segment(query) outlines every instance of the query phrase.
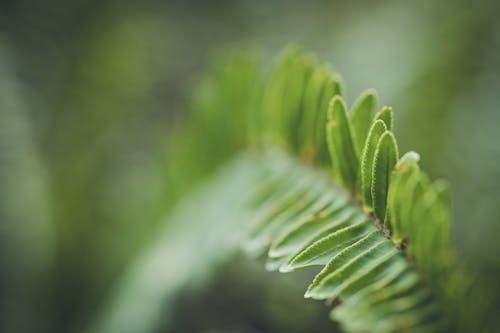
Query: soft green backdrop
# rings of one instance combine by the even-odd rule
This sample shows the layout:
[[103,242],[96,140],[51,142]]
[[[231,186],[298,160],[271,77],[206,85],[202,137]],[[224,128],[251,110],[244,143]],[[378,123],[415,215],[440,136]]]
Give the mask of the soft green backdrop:
[[[160,1],[98,0],[48,1],[13,0],[0,3],[0,296],[0,331],[29,332],[80,331],[96,318],[112,292],[114,285],[162,227],[162,218],[179,197],[166,183],[169,130],[186,109],[190,89],[216,52],[228,44],[250,46],[269,64],[280,49],[292,42],[303,46],[334,66],[344,77],[350,103],[365,88],[376,88],[382,104],[393,105],[396,115],[396,129],[402,149],[420,151],[423,166],[433,177],[444,176],[452,182],[454,205],[453,238],[459,253],[493,281],[500,270],[500,130],[500,35],[499,6],[495,1],[304,1]],[[301,282],[262,272],[259,267],[231,265],[225,269],[234,272],[196,292],[190,291],[178,303],[174,323],[156,323],[157,331],[195,331],[226,330],[246,332],[302,331],[303,327],[332,327],[320,305],[301,300]],[[289,305],[302,315],[290,324],[290,314],[281,308]],[[191,317],[210,309],[192,328]],[[285,302],[282,298],[294,293],[297,297]],[[253,276],[242,285],[241,277]],[[229,310],[221,304],[237,304]],[[265,290],[259,297],[253,290]]]

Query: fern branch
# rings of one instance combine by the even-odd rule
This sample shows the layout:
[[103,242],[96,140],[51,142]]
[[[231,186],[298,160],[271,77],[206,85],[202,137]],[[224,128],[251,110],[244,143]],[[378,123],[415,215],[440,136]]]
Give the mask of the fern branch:
[[[318,299],[340,299],[343,305],[331,315],[341,322],[347,330],[363,329],[347,322],[352,304],[359,304],[359,309],[368,308],[385,313],[378,330],[385,332],[418,329],[428,325],[428,331],[439,331],[446,320],[433,290],[441,288],[443,261],[453,258],[448,244],[449,224],[449,204],[446,199],[444,182],[432,183],[419,168],[412,152],[399,159],[396,141],[392,132],[394,120],[392,108],[384,107],[375,115],[376,101],[375,93],[370,90],[364,93],[349,111],[342,96],[341,79],[314,58],[295,49],[289,49],[268,79],[257,81],[250,96],[236,101],[230,97],[238,92],[238,74],[251,72],[247,69],[251,61],[231,60],[231,74],[222,68],[212,81],[209,97],[197,104],[195,114],[204,114],[204,121],[193,131],[202,151],[222,150],[233,142],[257,143],[257,148],[278,147],[309,164],[305,167],[296,167],[293,162],[271,167],[269,174],[264,174],[259,188],[253,195],[251,210],[255,215],[250,224],[245,250],[253,256],[263,254],[269,247],[267,269],[286,271],[318,265],[324,267],[306,291],[306,296]],[[359,321],[376,330],[369,319],[374,314],[361,312]],[[382,278],[390,272],[400,270],[400,274],[388,282]],[[367,291],[381,280],[384,289]],[[398,283],[406,274],[413,283]],[[363,300],[357,297],[357,293],[367,293]],[[332,178],[328,182],[317,171]],[[220,138],[216,144],[210,137]],[[245,123],[253,124],[246,130]]]
[[[255,257],[267,253],[266,269],[284,272],[315,266],[322,268],[307,289],[305,297],[338,302],[331,315],[348,332],[441,332],[450,327],[446,284],[454,257],[449,245],[449,198],[447,184],[442,181],[431,182],[418,166],[418,155],[411,151],[400,158],[393,130],[393,111],[389,106],[376,113],[376,94],[370,90],[365,92],[349,110],[342,96],[341,78],[313,57],[292,49],[286,52],[282,60],[268,78],[263,80],[257,75],[255,62],[241,53],[229,58],[227,66],[219,65],[212,76],[207,79],[193,105],[193,120],[179,142],[188,142],[175,148],[173,166],[183,172],[178,166],[190,166],[182,177],[190,178],[194,168],[201,175],[207,165],[214,166],[240,150],[252,150],[259,156],[249,168],[258,171],[259,176],[244,183],[256,183],[253,189],[242,187],[235,191],[246,203],[235,220],[246,221],[244,248],[248,254]],[[278,148],[269,153],[269,147]]]
[[[363,211],[358,201],[316,170],[284,157],[282,161],[266,162],[271,163],[291,164],[287,166],[273,167],[267,176],[253,192],[249,211],[255,213],[250,228],[249,237],[245,245],[246,250],[253,255],[261,254],[270,246],[266,268],[286,272],[309,267],[317,266],[322,268],[306,291],[305,297],[331,301],[338,298],[341,302],[332,312],[332,317],[339,321],[347,331],[364,331],[357,327],[366,315],[370,319],[371,313],[360,312],[355,324],[350,324],[352,308],[368,308],[372,311],[385,311],[386,320],[376,319],[380,326],[369,324],[364,328],[371,332],[395,332],[419,330],[424,326],[428,332],[439,332],[449,324],[439,302],[412,260],[407,260],[402,248],[395,245],[386,227],[372,214]],[[300,174],[305,182],[296,182],[295,174]],[[366,294],[361,299],[357,293]],[[398,281],[404,278],[403,284]]]

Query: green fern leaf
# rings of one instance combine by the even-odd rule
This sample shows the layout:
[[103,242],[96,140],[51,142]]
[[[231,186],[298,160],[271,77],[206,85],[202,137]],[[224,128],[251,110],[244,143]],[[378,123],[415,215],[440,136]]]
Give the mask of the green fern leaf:
[[385,124],[388,130],[392,131],[394,123],[394,118],[393,111],[391,107],[385,106],[375,115],[375,120],[382,120]]
[[391,132],[387,131],[380,137],[374,156],[372,171],[372,187],[371,191],[373,200],[375,216],[381,220],[383,220],[385,216],[387,197],[391,172],[396,164],[398,159],[398,150],[394,136]]
[[280,271],[285,272],[302,268],[319,265],[324,265],[344,247],[349,245],[365,234],[371,227],[370,223],[362,216],[357,213],[346,218],[339,218],[335,223],[335,227],[329,228],[320,233],[304,246],[297,251],[295,255],[291,258],[286,266],[280,268]]
[[351,109],[350,116],[355,144],[357,152],[359,157],[361,154],[373,119],[377,102],[377,96],[375,91],[370,89],[364,92],[356,101]]
[[391,175],[390,186],[387,201],[387,207],[386,211],[385,222],[392,230],[394,239],[397,242],[402,242],[403,238],[402,226],[401,224],[405,219],[402,215],[404,210],[408,207],[406,199],[408,181],[412,174],[418,168],[417,164],[421,157],[415,152],[408,152],[402,156],[396,165]]
[[363,149],[361,161],[360,175],[361,189],[361,197],[366,208],[369,210],[373,209],[372,189],[373,167],[373,163],[376,151],[377,145],[382,134],[386,132],[387,128],[385,124],[382,120],[376,120],[371,127]]
[[345,104],[343,100],[340,96],[335,96],[330,103],[328,112],[327,131],[327,137],[330,154],[334,170],[334,174],[338,176],[341,183],[352,192],[354,192],[357,180],[358,165],[359,161],[356,152],[349,118],[348,118]]
[[[177,141],[185,143],[176,150],[180,166],[202,166],[209,152],[217,152],[217,158],[225,159],[238,148],[246,145],[253,153],[253,158],[236,157],[225,170],[228,176],[213,182],[205,194],[192,206],[202,206],[218,224],[225,210],[229,210],[233,233],[226,237],[243,234],[243,249],[253,258],[267,253],[266,269],[287,272],[313,266],[323,267],[306,290],[305,297],[340,301],[330,314],[347,332],[441,332],[450,327],[447,314],[443,312],[444,285],[447,267],[454,263],[449,244],[449,221],[450,209],[447,185],[443,181],[431,182],[418,166],[418,155],[412,152],[405,154],[398,162],[398,148],[392,131],[394,122],[392,109],[386,106],[374,116],[376,94],[368,90],[358,99],[349,115],[341,94],[341,78],[309,55],[305,55],[294,49],[288,51],[268,78],[261,83],[251,73],[255,63],[248,61],[231,62],[235,75],[219,75],[200,103],[195,105],[196,123]],[[225,204],[232,208],[209,209],[221,193]],[[198,212],[189,211],[184,221],[196,220]],[[240,101],[227,95],[245,96],[246,107],[242,107]],[[251,79],[245,84],[237,84],[240,74]],[[248,119],[252,119],[248,129],[239,125]],[[225,238],[218,234],[213,238],[221,241]],[[241,108],[244,115],[233,112]],[[216,231],[224,229],[220,223]],[[253,89],[252,93],[239,91]],[[226,143],[236,141],[238,146]],[[326,162],[330,158],[331,168]]]
[[[286,272],[313,266],[324,266],[307,289],[305,296],[316,299],[342,299],[342,304],[337,306],[332,313],[333,317],[341,321],[347,331],[357,332],[362,322],[366,320],[366,327],[371,327],[368,320],[375,320],[372,316],[373,310],[385,319],[377,326],[372,323],[372,332],[398,331],[416,329],[438,333],[446,322],[440,306],[430,290],[419,276],[412,264],[406,260],[404,255],[386,235],[385,231],[352,200],[347,194],[330,182],[321,174],[305,166],[296,165],[293,160],[287,159],[294,167],[282,168],[280,173],[265,177],[256,192],[261,192],[271,182],[281,194],[267,193],[267,199],[248,205],[248,212],[255,212],[255,216],[261,216],[259,224],[274,225],[275,233],[270,233],[270,229],[263,228],[249,237],[250,241],[266,235],[269,249],[266,268]],[[258,212],[260,206],[279,214],[282,200],[296,191],[297,183],[285,173],[294,174],[299,170],[302,176],[307,178],[313,192],[317,191],[317,199],[301,209],[299,214],[292,214],[277,224],[275,215],[267,215],[263,217]],[[387,168],[376,168],[384,171],[388,176],[396,163],[395,144],[392,134],[388,132],[383,135],[378,152],[379,161],[386,161]],[[355,314],[360,316],[356,321],[358,326],[347,323]],[[404,316],[399,316],[404,304]],[[380,179],[378,173],[375,179]],[[282,183],[277,187],[276,182]]]

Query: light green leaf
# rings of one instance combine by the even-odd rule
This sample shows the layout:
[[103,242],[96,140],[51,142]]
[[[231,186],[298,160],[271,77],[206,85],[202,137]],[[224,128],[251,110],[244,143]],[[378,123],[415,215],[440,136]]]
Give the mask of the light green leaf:
[[307,239],[302,242],[292,254],[286,264],[280,267],[280,271],[285,272],[291,271],[302,267],[303,262],[300,259],[301,254],[318,241],[322,239],[326,238],[341,229],[360,223],[366,219],[366,216],[356,209],[344,209],[335,218],[331,219],[324,225],[320,229],[310,233]]
[[394,123],[394,117],[392,107],[384,106],[375,116],[375,120],[383,120],[388,130],[392,131]]
[[324,265],[341,250],[345,247],[350,245],[361,238],[368,232],[376,230],[376,227],[369,220],[363,220],[352,225],[349,225],[334,232],[320,239],[301,251],[290,262],[287,268],[296,269],[319,265]]
[[396,141],[394,135],[387,130],[379,139],[373,161],[372,176],[372,194],[375,216],[381,220],[383,220],[385,216],[387,197],[391,173],[398,160],[398,151]]
[[316,139],[317,131],[313,130],[316,126],[316,122],[320,112],[324,112],[321,108],[322,100],[322,96],[325,85],[327,85],[331,75],[324,67],[317,67],[310,77],[304,92],[304,99],[303,104],[304,108],[300,126],[298,130],[301,138],[303,138],[302,147],[302,153],[307,160],[315,160],[317,153]]
[[350,114],[350,118],[353,131],[353,135],[358,156],[360,156],[362,152],[374,115],[377,102],[377,97],[376,93],[373,89],[369,89],[362,94],[357,100],[354,104],[351,110]]
[[325,124],[327,121],[329,104],[333,96],[341,96],[343,91],[342,84],[342,79],[339,75],[330,73],[326,82],[323,88],[318,116],[316,121],[315,134],[316,142],[319,158],[319,163],[324,166],[329,166],[332,160],[329,155],[329,151],[326,137]]
[[341,182],[349,191],[354,192],[356,184],[359,161],[355,150],[350,122],[347,116],[346,107],[342,97],[336,96],[331,100],[328,112],[327,131],[327,135],[328,145],[333,166],[334,174],[338,175]]
[[376,120],[372,125],[369,132],[362,154],[360,171],[361,193],[361,197],[364,204],[366,208],[370,210],[373,208],[372,189],[372,174],[373,162],[378,142],[383,133],[386,132],[387,128],[385,124],[382,120]]
[[326,224],[334,219],[337,219],[345,214],[352,214],[353,210],[348,205],[349,202],[342,197],[341,200],[336,200],[323,209],[321,209],[308,219],[300,220],[297,223],[293,224],[279,237],[273,243],[269,251],[269,257],[281,257],[299,249],[305,240],[306,240],[318,231]]
[[385,240],[356,257],[343,267],[330,274],[321,282],[316,291],[317,298],[324,298],[322,297],[335,298],[341,296],[345,293],[351,293],[358,288],[362,288],[376,281],[381,278],[380,273],[386,270],[387,267],[391,267],[396,264],[396,260],[401,258],[397,256],[399,254],[391,242]]
[[390,184],[387,199],[387,207],[384,222],[387,228],[392,231],[396,242],[400,242],[402,239],[400,238],[401,232],[401,211],[405,205],[404,194],[407,190],[408,177],[411,175],[411,168],[418,169],[418,163],[420,156],[418,153],[411,151],[404,154],[399,160],[391,174]]
[[354,243],[346,247],[332,259],[314,279],[310,285],[305,295],[306,298],[324,299],[330,297],[330,293],[325,290],[326,285],[325,282],[329,277],[332,274],[339,270],[341,270],[348,266],[362,256],[375,249],[383,243],[387,241],[381,232],[376,230],[369,233]]

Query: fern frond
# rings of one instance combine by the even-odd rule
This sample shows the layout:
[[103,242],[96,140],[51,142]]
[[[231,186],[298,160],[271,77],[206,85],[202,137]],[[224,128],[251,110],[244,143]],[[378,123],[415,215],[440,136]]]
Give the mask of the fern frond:
[[[223,111],[239,105],[237,101],[227,101],[227,91],[238,94],[227,77],[220,75],[221,88],[211,95],[210,119],[224,119],[224,123],[238,127],[241,132],[225,131],[218,124],[209,131],[224,141],[252,136],[251,145],[267,157],[261,162],[268,167],[248,200],[247,208],[253,217],[249,224],[244,250],[254,257],[268,252],[267,269],[285,272],[313,266],[323,267],[306,291],[305,296],[316,299],[339,300],[341,304],[333,310],[332,316],[349,331],[391,332],[412,331],[440,332],[447,321],[438,294],[442,262],[451,258],[448,241],[449,229],[449,207],[444,182],[433,182],[419,169],[415,152],[406,154],[400,159],[393,131],[394,116],[392,108],[384,107],[376,114],[376,94],[372,89],[363,93],[349,111],[342,96],[341,78],[312,56],[291,48],[287,51],[268,79],[256,84],[255,96],[261,96],[260,102],[256,100],[252,110],[243,105],[245,116],[229,115]],[[296,157],[272,159],[266,152],[270,145]],[[251,135],[243,135],[242,118],[252,123]],[[246,73],[250,71],[233,67],[233,71]],[[207,149],[213,148],[205,137]],[[241,62],[243,68],[253,62]]]
[[[387,229],[371,215],[367,214],[353,198],[324,174],[289,158],[267,158],[264,163],[289,164],[281,167],[272,166],[252,195],[260,198],[248,205],[248,210],[254,214],[245,248],[254,254],[264,252],[269,247],[266,269],[286,272],[309,267],[323,267],[306,290],[305,297],[321,300],[339,299],[340,303],[332,312],[332,318],[339,321],[347,331],[360,332],[394,332],[411,331],[441,332],[448,323],[442,307],[416,266],[392,239]],[[307,181],[295,181],[298,174]]]
[[365,92],[349,111],[342,96],[341,79],[315,58],[294,49],[287,51],[274,71],[264,81],[256,72],[256,63],[239,56],[229,62],[231,70],[219,65],[193,106],[194,120],[188,134],[191,140],[178,140],[189,144],[177,147],[184,158],[173,167],[186,164],[198,168],[226,160],[235,152],[245,147],[258,157],[246,161],[255,178],[233,183],[255,184],[254,188],[242,187],[232,191],[246,204],[238,208],[242,216],[234,216],[235,206],[231,211],[235,220],[246,222],[243,248],[252,257],[267,254],[266,269],[287,272],[309,267],[322,268],[305,292],[305,297],[337,302],[330,315],[348,332],[441,332],[453,326],[448,309],[449,297],[445,288],[454,259],[449,243],[450,204],[447,184],[442,181],[431,182],[418,166],[419,155],[411,151],[400,158],[393,130],[394,117],[392,108],[385,107],[375,115],[376,97],[374,90]]

